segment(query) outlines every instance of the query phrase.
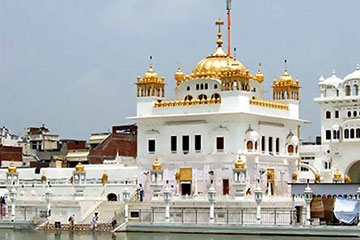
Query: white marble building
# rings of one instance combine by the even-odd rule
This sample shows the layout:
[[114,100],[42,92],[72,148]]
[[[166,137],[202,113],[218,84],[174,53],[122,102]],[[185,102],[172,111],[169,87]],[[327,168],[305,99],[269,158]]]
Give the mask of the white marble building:
[[[166,100],[164,90],[165,78],[157,75],[151,63],[148,70],[143,77],[137,76],[137,115],[128,119],[135,120],[138,127],[138,152],[137,162],[146,170],[150,170],[153,162],[157,156],[162,165],[163,175],[163,180],[161,184],[170,186],[175,194],[182,195],[190,195],[205,194],[212,182],[218,195],[235,195],[233,171],[235,162],[240,155],[245,165],[246,178],[243,179],[243,190],[254,191],[258,178],[264,190],[270,195],[286,196],[290,191],[286,183],[291,181],[293,172],[297,172],[297,165],[299,157],[298,148],[300,125],[306,121],[299,118],[299,80],[295,80],[289,75],[286,65],[284,72],[277,80],[273,79],[273,99],[264,101],[263,94],[264,90],[262,84],[264,77],[259,66],[256,74],[252,75],[246,67],[234,57],[225,53],[222,47],[222,34],[219,28],[223,23],[220,19],[215,23],[219,26],[217,45],[214,53],[200,61],[193,69],[190,75],[184,74],[179,68],[175,73],[176,87],[175,92],[176,100]],[[150,191],[150,183],[145,183],[146,191]]]
[[[346,175],[350,178],[352,182],[360,182],[360,177],[359,173],[360,165],[360,158],[358,149],[360,146],[360,97],[359,92],[360,76],[359,63],[356,70],[346,76],[342,79],[336,76],[335,71],[331,77],[325,78],[321,76],[319,80],[320,96],[313,100],[320,105],[321,111],[321,145],[308,145],[302,146],[300,151],[303,161],[303,169],[305,173],[301,173],[301,175],[306,174],[309,178],[314,178],[314,172],[320,173],[322,182],[332,182],[336,171],[341,181],[345,181]],[[304,158],[307,156],[312,156],[310,160]],[[307,167],[311,171],[306,171]]]

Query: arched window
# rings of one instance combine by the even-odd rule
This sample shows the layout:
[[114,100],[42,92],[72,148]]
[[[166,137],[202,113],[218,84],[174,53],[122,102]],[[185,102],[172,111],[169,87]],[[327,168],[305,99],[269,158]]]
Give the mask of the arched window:
[[354,111],[353,114],[354,117],[358,116],[357,115],[357,111]]
[[199,101],[200,100],[204,100],[202,99],[207,100],[207,96],[204,94],[202,94],[198,96]]
[[190,86],[187,86],[187,91],[190,91]]
[[199,84],[196,84],[196,90],[199,90]]
[[220,99],[220,95],[218,93],[214,93],[211,97],[211,99]]
[[208,89],[208,83],[205,83],[205,89]]
[[326,119],[330,119],[331,117],[331,112],[330,111],[326,111]]
[[349,138],[349,129],[345,129],[344,132],[344,138],[347,139]]
[[257,150],[258,146],[258,142],[256,140],[255,145],[255,150]]
[[294,153],[294,146],[293,145],[289,145],[288,148],[288,153]]
[[360,128],[359,128],[357,129],[356,130],[356,138],[360,138]]
[[252,150],[253,148],[253,142],[252,141],[248,141],[246,145],[247,145],[247,150]]
[[348,111],[347,116],[350,117],[351,117],[351,111]]
[[337,139],[337,131],[335,130],[333,130],[333,139]]
[[352,95],[357,96],[358,94],[358,85],[356,84],[354,85],[353,86],[353,91]]
[[204,88],[204,84],[201,84],[200,87],[201,90],[205,89]]
[[356,130],[352,129],[350,131],[350,138],[353,139],[355,138],[355,131]]
[[194,98],[190,95],[186,95],[188,96],[185,96],[184,100],[186,101],[190,101]]
[[346,96],[350,96],[351,94],[351,89],[350,85],[346,85],[345,88],[345,92]]
[[214,84],[214,89],[217,89],[218,87],[218,85],[216,84]]

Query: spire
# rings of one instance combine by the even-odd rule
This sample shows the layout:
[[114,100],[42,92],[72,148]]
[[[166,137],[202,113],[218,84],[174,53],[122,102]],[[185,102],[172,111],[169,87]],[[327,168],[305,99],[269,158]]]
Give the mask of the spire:
[[149,68],[152,69],[153,67],[152,60],[152,56],[150,56],[149,64]]
[[357,61],[357,65],[356,70],[360,70],[360,66],[359,61]]
[[261,71],[261,67],[262,65],[260,61],[258,64],[258,69],[257,73],[261,74],[262,72]]
[[333,69],[333,76],[336,76],[336,71],[337,70]]
[[227,55],[230,56],[231,54],[231,39],[230,35],[231,37],[230,31],[231,33],[231,12],[230,14],[231,8],[231,0],[227,0],[227,11],[228,23],[227,21],[228,29],[228,51]]
[[284,62],[284,73],[287,74],[288,72],[287,59],[285,59]]
[[221,25],[225,24],[224,23],[223,20],[219,18],[216,22],[216,25],[218,25],[218,32],[217,36],[218,38],[216,42],[218,45],[218,47],[222,47],[223,41],[221,38],[222,36],[221,29]]

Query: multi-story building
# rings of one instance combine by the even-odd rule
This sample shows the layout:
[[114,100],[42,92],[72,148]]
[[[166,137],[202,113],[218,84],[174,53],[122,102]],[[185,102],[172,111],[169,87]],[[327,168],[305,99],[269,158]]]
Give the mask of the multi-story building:
[[137,76],[137,115],[131,118],[138,126],[137,162],[145,168],[150,169],[154,159],[158,158],[164,171],[164,182],[171,187],[177,194],[188,195],[207,192],[208,187],[213,184],[219,195],[236,195],[234,187],[239,180],[234,174],[234,167],[244,169],[245,175],[243,188],[251,192],[259,181],[269,194],[284,195],[290,191],[286,183],[292,180],[292,173],[297,171],[297,165],[299,157],[298,148],[300,125],[305,122],[299,118],[299,79],[293,79],[286,66],[282,75],[273,81],[273,99],[265,100],[263,95],[264,91],[263,85],[264,77],[259,66],[257,73],[253,74],[238,60],[223,50],[222,34],[220,28],[223,23],[220,18],[216,23],[219,28],[217,35],[216,48],[214,52],[196,64],[190,75],[184,74],[179,67],[174,76],[176,82],[175,99],[170,101],[165,98],[165,77],[159,77],[151,64],[143,77]]
[[319,81],[320,97],[315,98],[315,102],[318,103],[321,109],[321,144],[315,149],[311,150],[311,146],[306,145],[301,147],[301,155],[303,159],[307,153],[312,151],[315,159],[312,164],[307,162],[302,167],[310,169],[312,173],[317,173],[321,175],[320,181],[325,182],[330,182],[334,181],[334,177],[339,178],[340,175],[340,181],[347,181],[360,182],[360,177],[359,173],[360,169],[360,158],[358,153],[358,149],[360,145],[360,97],[359,92],[360,76],[359,63],[356,70],[342,79],[336,76],[335,72],[328,78],[320,77]]

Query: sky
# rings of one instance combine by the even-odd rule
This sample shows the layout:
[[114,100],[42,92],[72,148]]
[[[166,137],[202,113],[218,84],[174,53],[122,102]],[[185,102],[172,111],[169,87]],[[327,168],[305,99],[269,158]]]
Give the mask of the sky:
[[[166,98],[174,98],[175,81],[173,76],[179,62],[184,72],[190,73],[196,63],[213,52],[216,46],[216,30],[215,22],[217,18],[226,19],[226,0],[85,0],[68,1],[56,0],[0,0],[0,125],[8,127],[14,134],[23,135],[26,127],[44,124],[63,138],[88,139],[91,133],[108,131],[114,125],[133,123],[125,118],[136,114],[136,75],[145,73],[149,64],[149,56],[153,56],[154,71],[166,78]],[[263,85],[267,92],[266,96],[270,99],[272,79],[283,74],[284,59],[287,59],[289,72],[294,78],[299,77],[301,85],[301,118],[312,122],[302,126],[302,139],[313,140],[320,132],[320,108],[312,101],[319,93],[317,82],[320,76],[330,77],[334,69],[340,78],[355,70],[360,54],[360,0],[232,0],[232,47],[237,47],[237,58],[255,74],[260,61],[265,78]]]

